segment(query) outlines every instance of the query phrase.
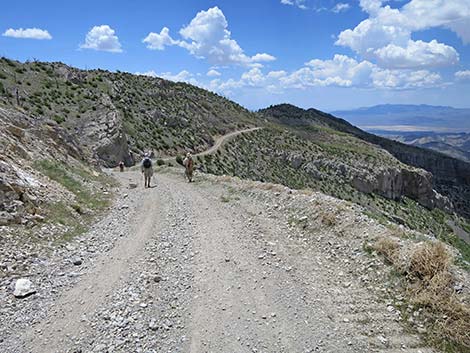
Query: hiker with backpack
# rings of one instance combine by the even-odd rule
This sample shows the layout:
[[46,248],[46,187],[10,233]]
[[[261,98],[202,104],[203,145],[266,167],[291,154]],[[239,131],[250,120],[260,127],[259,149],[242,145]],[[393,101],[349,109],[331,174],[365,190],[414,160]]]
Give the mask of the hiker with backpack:
[[183,160],[183,164],[185,168],[185,174],[188,179],[188,182],[192,182],[194,166],[194,162],[191,153],[188,152],[185,159]]
[[153,170],[152,161],[150,158],[150,154],[146,153],[142,161],[141,166],[141,170],[144,175],[144,186],[145,188],[150,187],[150,181],[153,174]]

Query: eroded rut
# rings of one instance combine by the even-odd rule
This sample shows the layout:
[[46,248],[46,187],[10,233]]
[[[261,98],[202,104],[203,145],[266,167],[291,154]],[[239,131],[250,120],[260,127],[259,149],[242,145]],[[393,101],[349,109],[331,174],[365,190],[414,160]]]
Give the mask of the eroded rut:
[[[199,179],[196,183],[186,184],[182,176],[174,172],[156,175],[156,188],[129,190],[122,192],[139,194],[127,207],[136,209],[132,212],[108,215],[109,220],[127,225],[128,233],[119,235],[110,250],[99,255],[75,283],[64,287],[44,309],[44,319],[23,332],[0,343],[0,350],[16,345],[14,352],[356,352],[431,352],[430,348],[424,348],[418,338],[406,333],[385,302],[363,284],[360,277],[351,268],[367,260],[351,239],[350,250],[337,235],[330,234],[320,227],[306,238],[302,231],[289,225],[287,209],[279,206],[293,195],[271,192],[271,199],[265,197],[266,193],[237,192],[233,187]],[[140,182],[140,174],[135,172],[117,174],[125,189],[130,182]],[[342,259],[342,252],[349,254]]]

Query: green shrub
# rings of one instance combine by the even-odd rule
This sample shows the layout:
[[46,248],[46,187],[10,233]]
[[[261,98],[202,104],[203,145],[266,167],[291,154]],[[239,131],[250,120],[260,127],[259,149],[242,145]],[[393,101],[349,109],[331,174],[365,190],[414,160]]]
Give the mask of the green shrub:
[[176,159],[175,159],[178,164],[183,165],[183,157],[180,155],[176,156]]
[[57,122],[59,124],[63,123],[65,120],[66,119],[62,116],[56,115],[53,117],[53,120]]
[[159,166],[165,165],[165,161],[161,159],[157,159],[156,164]]

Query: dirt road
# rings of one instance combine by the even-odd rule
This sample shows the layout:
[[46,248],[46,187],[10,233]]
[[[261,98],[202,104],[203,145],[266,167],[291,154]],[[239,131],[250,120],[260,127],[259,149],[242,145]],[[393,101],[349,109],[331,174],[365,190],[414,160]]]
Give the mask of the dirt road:
[[[41,319],[27,329],[0,340],[0,351],[21,352],[322,352],[432,352],[422,346],[419,339],[404,332],[392,307],[358,273],[375,264],[360,248],[360,238],[369,227],[366,221],[361,221],[354,233],[336,232],[321,225],[320,219],[311,219],[314,230],[307,233],[298,223],[304,222],[301,209],[294,213],[301,196],[290,191],[262,190],[250,191],[239,184],[217,182],[216,178],[197,175],[195,183],[188,184],[176,169],[167,168],[156,176],[153,189],[142,189],[139,172],[115,173],[122,185],[122,198],[115,209],[88,233],[114,240],[106,251],[90,253],[78,278],[72,283],[59,288],[41,307]],[[328,196],[316,196],[315,207],[334,209],[340,207]],[[359,216],[353,212],[342,210],[345,223],[356,222]],[[75,241],[91,247],[89,236],[85,235]],[[128,190],[128,184],[139,183],[138,189]]]
[[[195,154],[194,153],[194,157],[209,155],[214,153],[223,145],[229,141],[233,138],[241,134],[261,129],[261,127],[253,127],[255,128],[251,128],[232,132],[222,136],[216,138],[214,145],[212,146],[208,149],[202,152]],[[168,161],[173,161],[175,157],[165,157],[161,160]]]

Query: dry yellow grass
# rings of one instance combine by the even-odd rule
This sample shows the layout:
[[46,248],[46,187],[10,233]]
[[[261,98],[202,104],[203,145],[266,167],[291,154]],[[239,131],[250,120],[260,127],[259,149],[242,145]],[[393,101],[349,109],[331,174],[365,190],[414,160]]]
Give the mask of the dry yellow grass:
[[337,224],[337,219],[336,214],[330,211],[326,211],[321,214],[321,222],[325,225],[331,227]]
[[372,247],[380,254],[381,254],[385,257],[387,261],[393,264],[398,265],[398,258],[397,258],[399,251],[399,243],[395,239],[387,237],[380,237],[374,244]]
[[409,270],[409,274],[423,280],[429,280],[441,273],[448,270],[450,264],[451,258],[444,245],[438,241],[434,243],[428,243],[418,248],[412,253]]
[[409,284],[407,289],[412,303],[426,309],[426,313],[432,326],[432,340],[440,342],[451,342],[461,349],[470,349],[470,310],[469,306],[461,301],[458,297],[453,288],[455,280],[453,275],[449,270],[452,259],[450,255],[443,244],[439,242],[425,244],[417,248],[412,254],[408,270],[408,274]]
[[470,349],[470,307],[458,297],[453,288],[455,280],[450,270],[452,258],[441,242],[424,243],[419,245],[411,252],[409,261],[400,256],[400,245],[394,238],[380,237],[372,247],[379,253],[383,255],[399,272],[406,275],[405,290],[410,303],[423,308],[429,328],[428,338],[441,348],[452,347],[449,351],[458,351]]

